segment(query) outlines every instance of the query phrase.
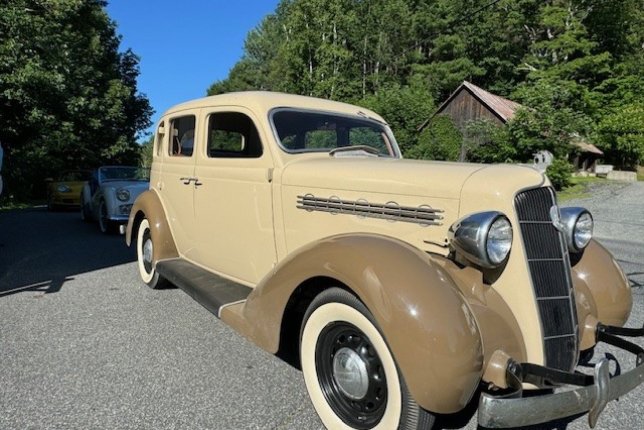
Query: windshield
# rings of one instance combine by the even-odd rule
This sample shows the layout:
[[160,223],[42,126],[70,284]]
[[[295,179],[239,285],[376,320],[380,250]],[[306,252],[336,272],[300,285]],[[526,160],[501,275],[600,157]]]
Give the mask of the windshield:
[[375,120],[338,114],[286,109],[280,109],[273,112],[272,121],[281,146],[288,152],[327,152],[337,148],[342,148],[356,146],[368,146],[374,148],[380,156],[397,157],[398,152],[395,140],[393,136],[385,125]]
[[77,182],[84,181],[88,180],[89,176],[90,176],[88,171],[65,171],[60,175],[59,182]]
[[99,170],[99,182],[128,180],[143,181],[149,181],[149,170],[147,169],[135,167],[101,167]]

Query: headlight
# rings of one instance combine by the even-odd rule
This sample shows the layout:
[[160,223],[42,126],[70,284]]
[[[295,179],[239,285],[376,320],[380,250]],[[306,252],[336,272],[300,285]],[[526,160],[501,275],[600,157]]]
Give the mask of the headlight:
[[594,225],[592,215],[586,209],[577,207],[560,208],[562,232],[565,234],[567,244],[570,252],[579,253],[586,247],[592,238]]
[[116,191],[116,195],[117,199],[124,202],[129,200],[130,198],[130,193],[127,189],[121,188]]
[[57,186],[57,191],[61,193],[66,193],[71,192],[71,188],[68,186],[64,184],[62,184]]
[[489,260],[496,265],[501,264],[506,258],[510,250],[512,242],[512,228],[508,219],[504,216],[498,216],[490,227],[487,237],[486,245],[486,249]]
[[507,260],[512,244],[512,227],[510,222],[504,214],[495,211],[472,214],[458,221],[450,227],[448,234],[450,238],[450,245],[469,260],[482,267],[493,268],[500,266]]

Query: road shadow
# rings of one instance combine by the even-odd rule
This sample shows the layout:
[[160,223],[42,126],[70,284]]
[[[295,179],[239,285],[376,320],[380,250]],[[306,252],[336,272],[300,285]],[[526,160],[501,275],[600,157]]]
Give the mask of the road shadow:
[[55,293],[61,290],[66,282],[83,273],[99,270],[135,261],[135,251],[125,245],[123,236],[115,235],[109,236],[101,234],[95,224],[82,222],[77,211],[63,211],[49,212],[44,208],[17,210],[0,213],[0,298],[25,292]]

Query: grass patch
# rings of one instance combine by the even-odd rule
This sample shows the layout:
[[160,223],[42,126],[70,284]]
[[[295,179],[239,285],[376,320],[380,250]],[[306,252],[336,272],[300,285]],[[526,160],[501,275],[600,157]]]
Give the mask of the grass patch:
[[637,172],[637,180],[640,181],[644,181],[644,166],[639,166]]
[[590,177],[572,177],[570,181],[571,185],[558,192],[557,195],[559,201],[564,201],[583,198],[590,197],[589,188],[591,184],[595,183],[606,182],[606,179],[588,176]]

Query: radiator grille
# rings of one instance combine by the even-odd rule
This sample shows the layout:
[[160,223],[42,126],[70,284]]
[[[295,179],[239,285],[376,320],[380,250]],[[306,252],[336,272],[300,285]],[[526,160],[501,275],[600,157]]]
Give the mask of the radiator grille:
[[514,201],[535,295],[537,299],[544,339],[545,362],[548,367],[569,371],[575,367],[578,354],[578,326],[574,295],[570,272],[570,261],[561,233],[555,229],[550,218],[550,208],[555,204],[554,191],[550,188],[539,188],[519,193]]

